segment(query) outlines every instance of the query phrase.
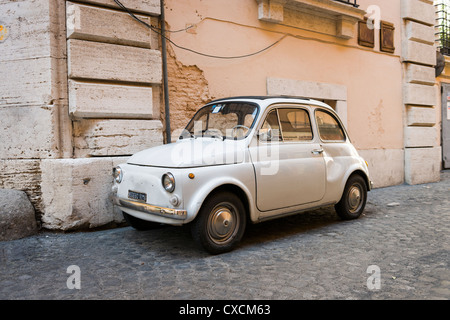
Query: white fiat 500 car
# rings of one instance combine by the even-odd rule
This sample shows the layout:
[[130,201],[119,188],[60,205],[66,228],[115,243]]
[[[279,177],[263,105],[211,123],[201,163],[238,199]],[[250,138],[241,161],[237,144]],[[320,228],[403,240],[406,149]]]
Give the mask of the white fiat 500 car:
[[210,102],[197,112],[180,135],[177,142],[147,149],[132,156],[126,163],[114,168],[114,203],[120,207],[127,222],[137,230],[145,230],[160,224],[177,225],[190,224],[194,240],[210,253],[215,254],[229,251],[237,245],[243,236],[247,222],[256,223],[313,209],[335,205],[336,213],[343,219],[356,219],[363,212],[371,185],[367,164],[358,154],[338,116],[331,107],[324,103],[310,99],[283,97],[233,97]]

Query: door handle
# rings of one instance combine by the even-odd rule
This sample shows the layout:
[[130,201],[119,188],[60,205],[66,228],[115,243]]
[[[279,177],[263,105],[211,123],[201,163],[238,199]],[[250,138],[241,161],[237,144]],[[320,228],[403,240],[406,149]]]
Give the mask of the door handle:
[[322,148],[320,149],[315,149],[310,152],[315,155],[319,155],[323,153],[324,151]]

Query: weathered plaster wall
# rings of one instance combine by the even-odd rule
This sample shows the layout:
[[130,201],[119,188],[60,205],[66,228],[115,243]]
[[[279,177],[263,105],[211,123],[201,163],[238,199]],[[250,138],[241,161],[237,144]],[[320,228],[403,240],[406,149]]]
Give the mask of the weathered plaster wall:
[[[169,44],[168,49],[168,61],[169,87],[170,114],[171,130],[173,134],[172,141],[176,141],[180,132],[187,124],[190,119],[201,106],[213,99],[209,92],[208,84],[202,71],[196,65],[185,65],[177,60],[173,49]],[[165,114],[164,109],[162,111],[163,117]]]

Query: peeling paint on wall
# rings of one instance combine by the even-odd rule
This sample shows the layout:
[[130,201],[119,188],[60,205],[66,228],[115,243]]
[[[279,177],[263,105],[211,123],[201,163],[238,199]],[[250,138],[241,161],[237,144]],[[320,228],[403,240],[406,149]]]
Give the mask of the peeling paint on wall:
[[[190,119],[201,106],[214,98],[210,96],[208,84],[203,71],[194,65],[187,66],[178,61],[172,48],[168,45],[167,49],[169,90],[170,110],[170,117],[172,133],[177,130],[183,129],[187,124]],[[164,108],[161,109],[162,117],[164,119]],[[173,136],[173,142],[179,137]]]

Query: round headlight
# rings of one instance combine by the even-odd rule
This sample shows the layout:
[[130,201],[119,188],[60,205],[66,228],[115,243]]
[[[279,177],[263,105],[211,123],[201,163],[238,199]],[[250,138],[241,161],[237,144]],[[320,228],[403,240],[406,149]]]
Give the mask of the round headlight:
[[123,178],[123,173],[122,169],[118,166],[113,169],[113,176],[115,180],[117,183],[121,183],[121,182]]
[[175,181],[174,176],[170,173],[165,173],[162,177],[162,184],[164,188],[167,192],[173,192],[175,188]]

